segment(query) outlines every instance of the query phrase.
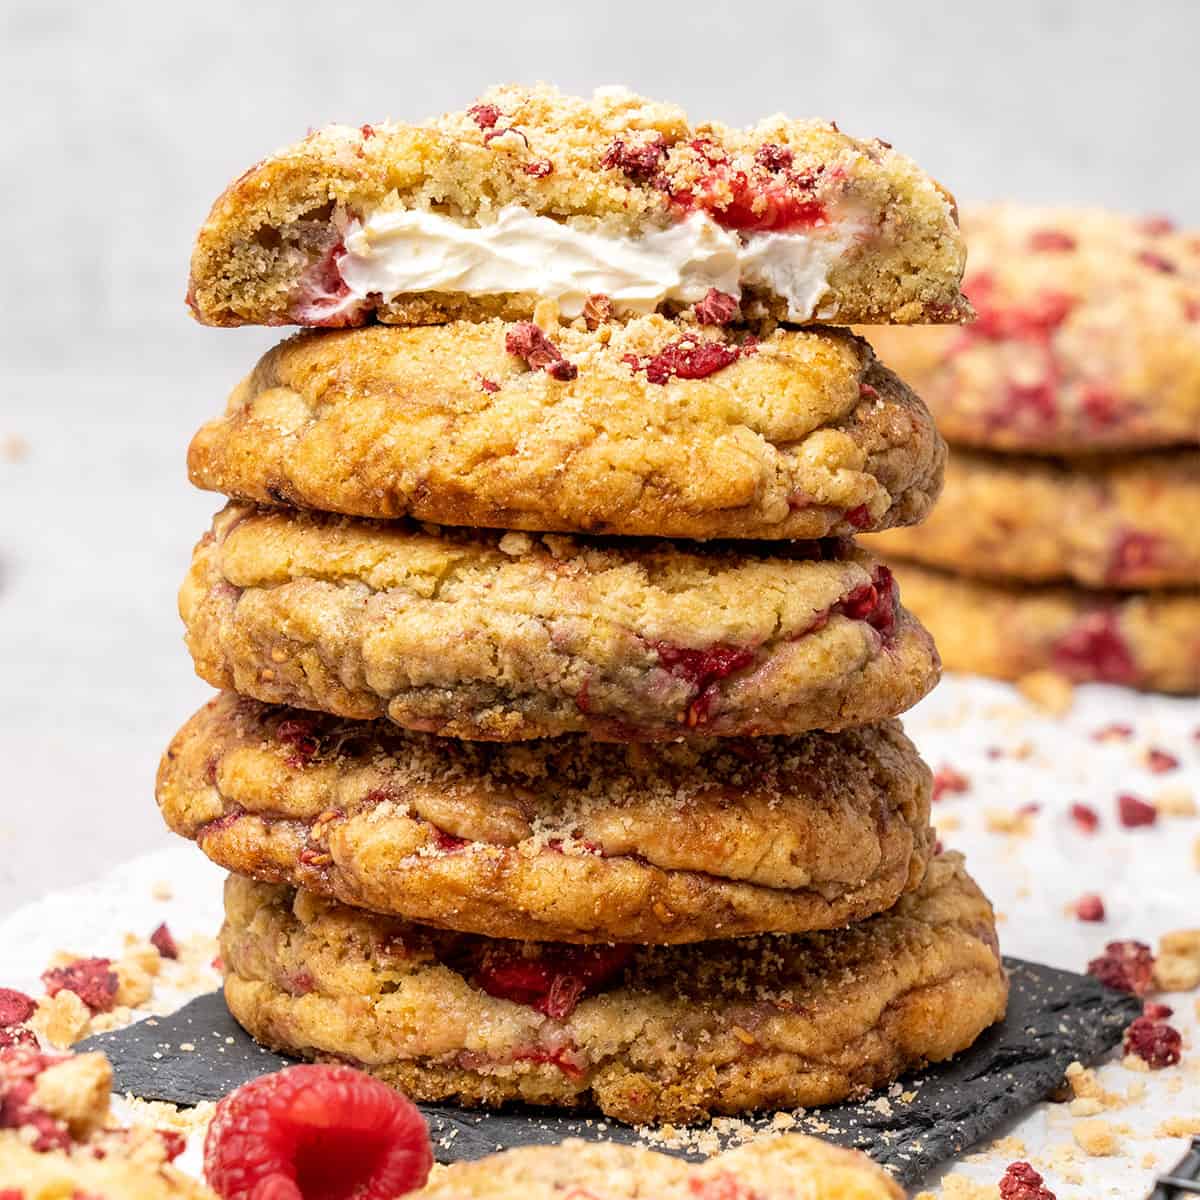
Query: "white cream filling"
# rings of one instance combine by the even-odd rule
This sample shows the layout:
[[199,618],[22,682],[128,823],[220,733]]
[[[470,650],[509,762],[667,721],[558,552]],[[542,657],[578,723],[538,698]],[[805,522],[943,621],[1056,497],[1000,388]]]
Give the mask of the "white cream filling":
[[605,294],[619,312],[647,313],[669,299],[686,304],[699,302],[711,287],[740,299],[743,284],[769,288],[787,301],[789,319],[800,321],[833,314],[817,310],[828,289],[829,268],[846,252],[857,231],[849,226],[823,226],[807,232],[738,233],[721,227],[704,213],[696,212],[666,229],[652,229],[636,238],[573,226],[511,204],[500,210],[491,224],[472,226],[443,215],[421,210],[383,209],[347,227],[338,271],[354,296],[380,295],[386,302],[399,294],[432,291],[482,296],[524,292],[555,300],[566,318],[578,316],[590,294]]

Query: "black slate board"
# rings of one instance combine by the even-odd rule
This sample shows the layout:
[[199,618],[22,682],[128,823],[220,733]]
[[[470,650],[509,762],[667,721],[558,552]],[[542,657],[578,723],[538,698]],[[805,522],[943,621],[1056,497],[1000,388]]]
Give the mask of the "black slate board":
[[[1057,1089],[1071,1061],[1094,1062],[1120,1040],[1124,1027],[1142,1011],[1138,999],[1107,989],[1092,978],[1016,959],[1005,959],[1013,985],[1007,1020],[987,1032],[967,1053],[905,1079],[902,1087],[916,1096],[907,1103],[898,1098],[841,1104],[799,1115],[796,1128],[865,1151],[906,1185],[920,1181],[932,1168],[1001,1130],[1006,1121]],[[104,1050],[114,1065],[114,1090],[185,1105],[220,1098],[236,1085],[289,1064],[290,1060],[259,1048],[231,1018],[218,991],[196,999],[174,1014],[90,1038],[78,1048]],[[516,1145],[553,1143],[570,1136],[630,1143],[642,1140],[634,1129],[599,1116],[565,1116],[519,1106],[492,1113],[440,1105],[420,1105],[429,1122],[439,1162],[470,1159]],[[669,1150],[694,1158],[700,1154]]]

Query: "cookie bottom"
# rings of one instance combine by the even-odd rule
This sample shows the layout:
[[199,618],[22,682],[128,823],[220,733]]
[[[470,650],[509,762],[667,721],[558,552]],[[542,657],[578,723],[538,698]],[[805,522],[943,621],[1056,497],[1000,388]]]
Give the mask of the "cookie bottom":
[[222,944],[228,1005],[235,1018],[262,1044],[303,1058],[348,1061],[421,1100],[496,1105],[511,1101],[562,1107],[593,1105],[611,1117],[632,1123],[696,1121],[712,1114],[827,1104],[867,1093],[928,1062],[944,1060],[968,1046],[1006,1011],[1007,980],[999,958],[992,908],[954,854],[935,858],[923,885],[886,913],[837,931],[802,935],[770,935],[676,947],[584,947],[500,941],[447,933],[355,910],[288,887],[229,877]]

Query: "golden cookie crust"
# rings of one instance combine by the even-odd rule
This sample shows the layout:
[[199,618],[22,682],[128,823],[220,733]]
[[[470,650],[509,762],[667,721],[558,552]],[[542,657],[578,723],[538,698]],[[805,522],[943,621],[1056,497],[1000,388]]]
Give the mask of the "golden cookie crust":
[[[587,99],[565,95],[548,86],[492,88],[468,109],[417,125],[328,126],[251,167],[218,198],[200,232],[192,256],[188,299],[196,318],[209,325],[360,324],[371,318],[402,325],[531,315],[539,297],[520,292],[477,297],[445,292],[404,293],[385,303],[379,297],[348,304],[334,263],[347,222],[387,207],[434,211],[473,224],[487,223],[508,204],[565,222],[598,223],[607,231],[631,236],[678,221],[689,205],[724,210],[736,199],[729,179],[743,178],[750,193],[735,202],[747,210],[737,225],[764,225],[763,195],[784,193],[808,212],[805,229],[852,215],[865,229],[832,268],[821,317],[843,323],[960,321],[971,313],[959,290],[965,255],[952,197],[908,159],[880,141],[849,138],[830,123],[771,117],[744,131],[709,122],[691,126],[682,109],[606,88]],[[743,312],[786,315],[786,304],[771,290],[744,298]],[[654,158],[644,169],[615,163],[618,146]]]
[[911,609],[932,632],[946,668],[1012,680],[1036,671],[1051,670],[1074,682],[1108,682],[1148,691],[1184,694],[1200,694],[1200,590],[1107,592],[1055,586],[1007,585],[971,579],[896,559],[893,564]]
[[505,741],[583,732],[609,741],[673,739],[685,733],[731,736],[842,728],[897,716],[928,692],[938,678],[938,658],[927,635],[899,605],[890,574],[866,554],[842,543],[712,544],[707,547],[416,527],[230,504],[199,543],[180,594],[180,608],[197,673],[213,685],[259,699],[361,720],[385,716],[407,728],[457,737]]
[[886,909],[923,878],[934,840],[928,824],[930,775],[897,723],[789,738],[613,745],[574,736],[529,743],[466,742],[400,730],[389,722],[358,723],[265,705],[225,692],[192,717],[171,743],[160,765],[156,798],[167,824],[228,870],[264,881],[288,883],[356,907],[486,936],[548,941],[677,943],[763,932],[801,932],[844,925]]
[[773,1200],[903,1200],[903,1192],[887,1174],[863,1154],[798,1134],[788,1134],[745,1145],[695,1164],[642,1147],[569,1139],[554,1146],[518,1147],[474,1161],[456,1163],[437,1173],[425,1188],[414,1194],[413,1200],[508,1200],[518,1196],[528,1200],[559,1200],[573,1191],[602,1200],[717,1200],[721,1197],[750,1196]]
[[962,330],[867,330],[880,355],[927,402],[943,434],[952,442],[987,449],[1057,455],[1200,444],[1200,233],[1170,231],[1164,221],[1140,220],[1100,210],[1040,208],[1003,203],[963,213],[963,226],[970,248],[970,270],[963,286],[980,314],[974,325]]
[[872,549],[929,565],[1001,581],[1064,582],[1100,588],[1194,587],[1200,585],[1200,451],[1181,450],[1067,461],[954,449],[946,469],[946,485],[939,503],[920,529],[897,529],[865,540]]
[[460,526],[696,538],[814,538],[919,521],[936,500],[946,450],[919,398],[876,360],[865,342],[838,331],[777,330],[740,358],[706,378],[653,383],[636,365],[687,337],[702,345],[736,346],[732,334],[651,315],[620,326],[552,329],[552,339],[579,373],[562,382],[505,351],[513,326],[502,322],[457,322],[433,328],[384,327],[298,336],[271,350],[232,394],[224,416],[201,427],[188,450],[192,482],[238,499],[384,519],[406,516]]
[[[564,1107],[593,1103],[610,1117],[633,1123],[698,1120],[711,1114],[826,1104],[866,1093],[927,1062],[944,1060],[968,1046],[1006,1011],[1007,980],[999,960],[992,909],[954,854],[933,859],[923,885],[885,913],[834,932],[764,936],[681,946],[610,949],[606,973],[579,988],[581,961],[563,954],[605,954],[603,950],[491,941],[446,934],[327,902],[306,893],[231,876],[226,885],[226,920],[221,939],[227,1001],[235,1018],[266,1046],[303,1057],[348,1060],[420,1100],[494,1105],[515,1101]],[[541,994],[520,992],[523,1002],[506,998],[515,964],[553,964]]]

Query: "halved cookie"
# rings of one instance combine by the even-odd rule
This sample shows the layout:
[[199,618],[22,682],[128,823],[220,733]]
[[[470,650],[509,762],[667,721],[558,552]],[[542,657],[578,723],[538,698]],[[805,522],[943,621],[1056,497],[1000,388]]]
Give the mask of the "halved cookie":
[[[225,415],[203,426],[191,443],[188,466],[194,484],[240,499],[378,518],[407,516],[454,525],[671,537],[806,538],[839,535],[919,521],[938,495],[945,450],[926,409],[907,387],[874,359],[868,344],[844,332],[777,330],[757,343],[725,330],[651,316],[594,330],[553,327],[548,339],[533,325],[457,322],[433,328],[380,327],[297,337],[272,350],[232,394]],[[522,338],[539,337],[558,358],[542,359]],[[565,364],[567,379],[551,373]]]
[[160,765],[157,798],[167,824],[228,870],[269,882],[286,882],[357,907],[487,936],[573,942],[685,942],[763,932],[797,932],[841,926],[881,911],[921,882],[934,841],[928,825],[930,775],[896,722],[833,734],[619,746],[574,736],[527,743],[468,742],[403,731],[388,722],[358,723],[258,703],[225,692],[194,716],[173,740]]
[[921,698],[936,682],[939,665],[929,637],[899,604],[891,574],[868,555],[840,542],[696,545],[429,529],[230,504],[198,546],[179,600],[197,673],[214,685],[259,699],[360,719],[386,716],[408,728],[460,737],[513,741],[577,731],[612,740],[672,739],[689,732],[726,736],[843,728],[896,716]]
[[493,88],[468,109],[420,125],[388,124],[326,127],[249,169],[217,200],[199,236],[192,258],[189,303],[206,324],[359,325],[373,316],[388,323],[421,324],[460,318],[528,318],[539,299],[554,300],[568,316],[579,316],[594,295],[619,315],[701,303],[714,294],[746,316],[767,315],[795,322],[959,321],[971,313],[959,290],[965,253],[952,197],[908,159],[880,140],[854,140],[829,123],[771,117],[744,131],[709,122],[692,127],[681,109],[610,88],[582,100],[543,86]]
[[838,931],[800,935],[770,935],[681,946],[592,946],[500,941],[438,931],[323,901],[312,894],[231,876],[226,885],[226,920],[221,939],[227,1001],[234,1016],[257,1040],[277,1050],[308,1058],[334,1057],[371,1072],[416,1099],[493,1105],[511,1101],[563,1106],[593,1103],[611,1117],[631,1122],[692,1121],[711,1114],[831,1103],[889,1083],[908,1069],[947,1058],[968,1046],[1006,1011],[1007,980],[999,958],[992,908],[953,854],[934,858],[923,885],[889,911]]

